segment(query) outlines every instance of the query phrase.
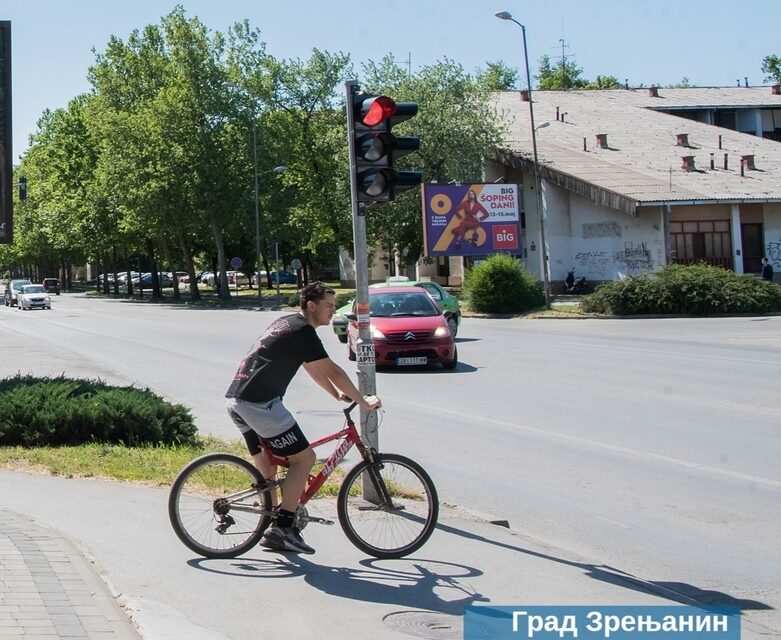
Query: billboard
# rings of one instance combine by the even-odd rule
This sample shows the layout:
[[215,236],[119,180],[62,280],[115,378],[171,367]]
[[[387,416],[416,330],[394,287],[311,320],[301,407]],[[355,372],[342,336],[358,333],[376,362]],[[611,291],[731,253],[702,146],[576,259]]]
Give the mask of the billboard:
[[13,180],[11,120],[11,25],[10,21],[0,21],[0,244],[12,242],[12,210],[13,202],[12,198]]
[[467,256],[483,255],[494,252],[520,253],[520,188],[515,184],[480,183],[476,184],[444,184],[430,183],[422,185],[424,244],[426,256],[460,255]]

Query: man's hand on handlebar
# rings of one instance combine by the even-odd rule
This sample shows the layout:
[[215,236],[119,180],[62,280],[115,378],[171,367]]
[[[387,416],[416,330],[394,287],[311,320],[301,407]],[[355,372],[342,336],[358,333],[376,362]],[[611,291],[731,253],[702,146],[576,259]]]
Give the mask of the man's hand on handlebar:
[[380,409],[382,405],[381,401],[379,397],[369,395],[371,396],[365,396],[364,400],[366,404],[365,408],[368,410],[375,410]]

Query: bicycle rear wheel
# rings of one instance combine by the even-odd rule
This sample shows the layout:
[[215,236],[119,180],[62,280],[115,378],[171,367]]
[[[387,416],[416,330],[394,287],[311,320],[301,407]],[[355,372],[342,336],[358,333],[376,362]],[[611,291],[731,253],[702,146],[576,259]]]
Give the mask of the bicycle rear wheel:
[[345,535],[361,551],[378,558],[400,558],[417,550],[427,541],[437,524],[439,503],[435,487],[429,476],[419,464],[403,456],[392,454],[376,454],[375,463],[361,462],[348,472],[341,486],[337,502],[338,518]]
[[235,455],[219,453],[202,456],[185,466],[174,481],[169,495],[168,508],[169,518],[176,535],[191,550],[207,558],[231,558],[246,552],[258,543],[270,521],[271,496],[260,473],[251,463]]

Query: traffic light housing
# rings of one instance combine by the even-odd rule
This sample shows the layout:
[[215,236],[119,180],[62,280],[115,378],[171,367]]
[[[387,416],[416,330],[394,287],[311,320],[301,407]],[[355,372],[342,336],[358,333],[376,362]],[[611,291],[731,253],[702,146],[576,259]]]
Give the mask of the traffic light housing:
[[27,199],[27,177],[19,177],[18,189],[19,201],[23,201]]
[[11,22],[6,20],[0,20],[0,244],[10,244],[13,239],[13,172],[12,149],[12,90],[11,73],[12,69],[11,60]]
[[394,163],[398,158],[418,150],[420,145],[419,137],[393,135],[392,129],[395,125],[416,116],[419,106],[413,102],[397,103],[389,97],[357,93],[352,95],[351,116],[351,156],[352,178],[355,184],[358,202],[373,203],[392,201],[398,193],[419,185],[422,180],[422,173],[415,171],[399,171],[394,168]]

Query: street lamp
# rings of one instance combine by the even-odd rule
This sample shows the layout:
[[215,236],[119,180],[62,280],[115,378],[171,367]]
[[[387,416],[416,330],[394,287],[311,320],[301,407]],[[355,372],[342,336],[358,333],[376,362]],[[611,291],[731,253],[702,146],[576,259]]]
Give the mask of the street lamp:
[[257,283],[257,288],[258,298],[262,306],[262,289],[260,281],[260,274],[262,270],[261,253],[260,223],[259,206],[259,176],[263,174],[273,172],[280,173],[286,171],[286,167],[282,166],[277,166],[270,170],[259,173],[258,168],[257,145],[257,115],[255,109],[257,101],[250,96],[248,92],[238,85],[234,83],[225,83],[225,87],[240,91],[252,101],[253,107],[251,115],[253,139],[254,193],[255,217],[255,236]]
[[521,27],[523,40],[524,58],[528,92],[531,131],[533,148],[534,176],[539,222],[540,256],[546,307],[550,307],[550,292],[548,254],[545,241],[544,222],[544,214],[542,202],[540,173],[539,169],[536,130],[550,125],[549,121],[535,128],[534,119],[533,104],[525,26],[513,18],[511,13],[503,11],[494,14],[497,18],[511,21]]

